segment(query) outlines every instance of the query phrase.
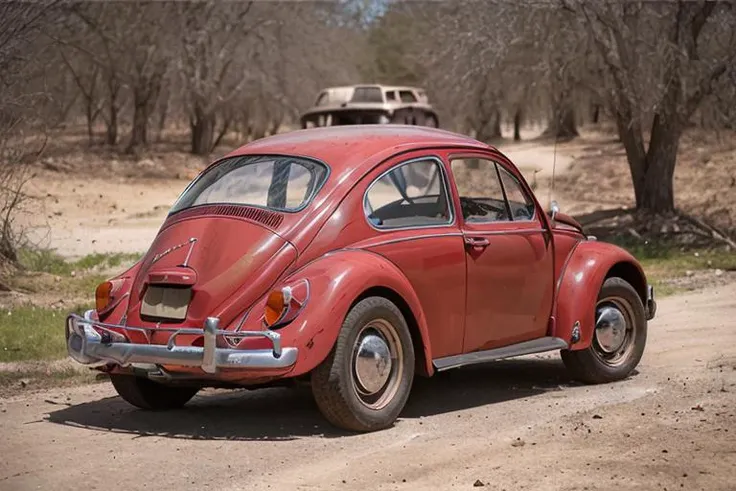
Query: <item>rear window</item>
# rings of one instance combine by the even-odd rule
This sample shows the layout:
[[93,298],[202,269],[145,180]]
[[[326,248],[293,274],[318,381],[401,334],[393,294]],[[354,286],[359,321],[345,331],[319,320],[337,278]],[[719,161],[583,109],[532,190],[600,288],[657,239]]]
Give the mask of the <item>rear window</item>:
[[378,87],[357,87],[354,91],[351,102],[378,103],[383,103],[383,97],[382,90]]
[[402,90],[404,91],[400,91],[400,98],[402,102],[406,102],[410,103],[412,102],[416,102],[417,100],[413,93],[410,91]]
[[202,174],[189,185],[171,209],[170,214],[196,206],[210,204],[228,204],[251,205],[281,211],[297,211],[308,204],[324,182],[327,176],[328,170],[326,166],[318,162],[303,158],[275,156],[245,156],[228,158],[216,164]]

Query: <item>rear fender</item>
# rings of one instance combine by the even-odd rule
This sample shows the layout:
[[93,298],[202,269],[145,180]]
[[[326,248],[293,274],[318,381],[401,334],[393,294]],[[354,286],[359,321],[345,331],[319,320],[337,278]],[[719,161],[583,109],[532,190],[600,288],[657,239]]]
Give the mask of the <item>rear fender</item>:
[[[410,310],[421,338],[426,373],[430,376],[434,372],[431,362],[431,349],[425,317],[419,301],[409,281],[395,265],[378,254],[363,250],[347,249],[329,253],[303,267],[275,285],[274,289],[308,280],[309,286],[309,299],[293,321],[279,330],[282,346],[296,346],[299,350],[298,360],[288,376],[297,376],[311,371],[327,357],[335,343],[343,322],[350,309],[361,295],[374,288],[389,289],[402,298]],[[259,329],[266,297],[255,303],[242,327],[243,330]],[[246,349],[256,347],[259,341],[246,339],[237,347]]]
[[[569,342],[571,350],[579,350],[587,348],[591,343],[595,321],[595,307],[600,290],[606,278],[612,276],[618,276],[629,282],[636,290],[646,307],[647,285],[646,277],[638,261],[627,251],[612,244],[594,241],[583,241],[571,252],[558,280],[553,335]],[[579,334],[575,334],[576,326],[579,330]]]
[[95,311],[98,316],[98,320],[113,324],[120,323],[126,313],[130,298],[130,292],[132,287],[133,281],[138,273],[142,263],[142,258],[128,269],[107,280],[119,285],[115,289],[116,293],[114,295],[117,297],[112,306],[104,311],[101,315]]

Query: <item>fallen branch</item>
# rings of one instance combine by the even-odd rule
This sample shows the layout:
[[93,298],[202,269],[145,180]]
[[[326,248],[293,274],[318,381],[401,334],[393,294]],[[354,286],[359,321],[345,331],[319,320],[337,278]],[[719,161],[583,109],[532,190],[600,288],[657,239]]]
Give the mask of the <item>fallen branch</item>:
[[732,239],[726,233],[696,217],[687,214],[680,210],[676,210],[676,213],[681,217],[698,227],[709,232],[711,237],[721,241],[736,249],[736,242]]

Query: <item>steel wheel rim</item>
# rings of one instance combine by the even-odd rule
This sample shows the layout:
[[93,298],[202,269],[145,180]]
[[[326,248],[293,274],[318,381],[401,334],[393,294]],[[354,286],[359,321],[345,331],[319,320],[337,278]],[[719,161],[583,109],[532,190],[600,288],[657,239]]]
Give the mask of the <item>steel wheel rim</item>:
[[351,358],[351,380],[353,391],[362,405],[374,410],[379,410],[385,407],[394,397],[398,390],[403,372],[403,352],[398,334],[396,330],[391,323],[384,319],[375,319],[366,324],[359,332],[353,347]]
[[599,301],[596,306],[594,331],[592,343],[596,356],[605,364],[611,367],[617,367],[626,363],[634,352],[636,333],[636,326],[632,307],[628,301],[620,297],[609,297]]

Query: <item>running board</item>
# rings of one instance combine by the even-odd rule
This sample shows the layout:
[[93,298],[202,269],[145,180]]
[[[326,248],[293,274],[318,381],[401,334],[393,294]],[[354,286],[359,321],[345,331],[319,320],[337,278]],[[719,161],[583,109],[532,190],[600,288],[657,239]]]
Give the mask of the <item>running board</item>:
[[433,360],[433,365],[437,371],[442,371],[462,366],[487,362],[512,357],[549,351],[568,348],[568,343],[561,338],[553,337],[545,337],[537,339],[493,349],[468,353],[440,358]]

